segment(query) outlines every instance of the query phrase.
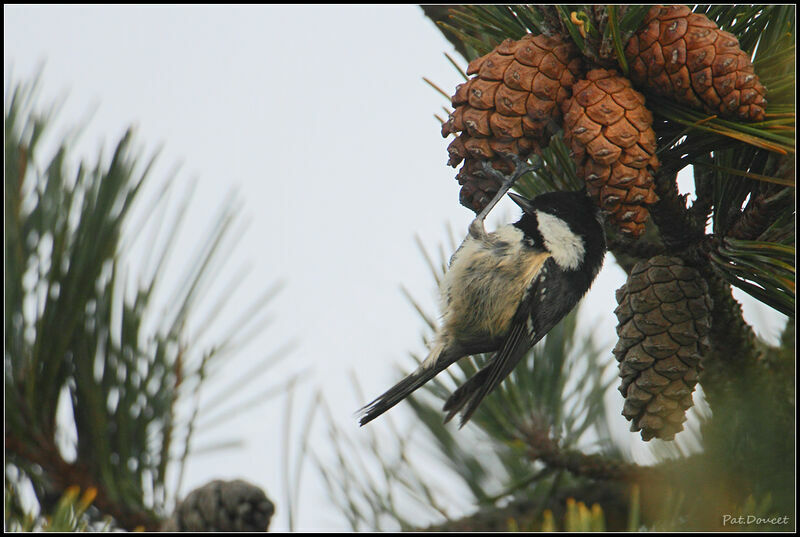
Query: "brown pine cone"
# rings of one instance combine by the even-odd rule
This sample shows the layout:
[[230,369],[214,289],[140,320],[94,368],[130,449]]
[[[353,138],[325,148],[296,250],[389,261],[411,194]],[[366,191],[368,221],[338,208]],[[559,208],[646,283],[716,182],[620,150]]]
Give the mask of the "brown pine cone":
[[228,481],[214,480],[188,494],[186,498],[176,506],[172,516],[163,523],[159,531],[178,532],[263,532],[267,531],[275,509],[274,505],[260,488],[240,480]]
[[643,232],[648,215],[647,207],[658,200],[653,184],[653,174],[660,164],[655,154],[656,140],[652,126],[652,115],[644,104],[644,96],[632,89],[630,81],[612,70],[593,69],[573,85],[573,96],[564,102],[564,138],[572,153],[577,166],[578,175],[584,177],[588,193],[609,216],[610,220],[624,233],[637,237]]
[[708,348],[711,303],[706,282],[696,270],[687,266],[677,257],[657,256],[635,265],[626,283],[617,292],[618,343],[613,351],[619,363],[621,382],[619,389],[625,399],[622,414],[632,422],[631,431],[641,431],[642,438],[646,441],[654,437],[669,440],[682,430],[686,412],[692,405],[692,396],[701,368],[701,358]]
[[685,5],[653,6],[644,20],[642,27],[626,44],[625,54],[630,66],[630,77],[636,85],[698,109],[703,109],[710,113],[752,121],[763,121],[765,113],[766,90],[756,75],[748,54],[741,50],[736,36],[719,29],[715,23],[702,14],[694,13]]
[[448,147],[450,166],[455,167],[465,161],[456,177],[462,186],[460,198],[462,204],[478,212],[490,201],[499,188],[498,182],[475,173],[482,161],[489,161],[498,170],[508,174],[514,168],[507,158],[513,154],[524,160],[542,146],[546,146],[550,135],[557,131],[561,117],[560,104],[570,96],[570,88],[582,70],[582,61],[574,43],[567,39],[528,34],[519,40],[506,39],[490,53],[474,60],[468,65],[467,74],[476,76],[458,86],[451,100],[454,110],[442,127],[442,135],[457,134],[456,138]]

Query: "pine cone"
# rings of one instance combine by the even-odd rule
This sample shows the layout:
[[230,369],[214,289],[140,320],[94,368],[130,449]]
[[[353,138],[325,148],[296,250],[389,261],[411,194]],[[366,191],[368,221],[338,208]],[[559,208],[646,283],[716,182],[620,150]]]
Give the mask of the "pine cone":
[[635,265],[626,283],[617,292],[618,343],[613,351],[619,363],[621,382],[619,389],[625,399],[622,414],[632,422],[631,431],[640,431],[645,442],[654,437],[669,440],[682,430],[686,412],[692,405],[692,396],[701,368],[701,357],[708,349],[711,303],[707,284],[694,269],[687,266],[677,257],[657,256]]
[[442,135],[457,134],[456,138],[448,147],[450,166],[455,167],[465,161],[456,177],[462,186],[460,198],[462,204],[478,212],[490,201],[499,188],[497,181],[476,174],[481,161],[490,161],[494,167],[504,173],[512,171],[514,166],[508,160],[509,156],[516,155],[523,159],[547,145],[550,135],[557,131],[561,116],[560,104],[570,96],[570,88],[582,69],[582,62],[574,42],[563,38],[529,34],[519,40],[506,39],[490,53],[474,60],[468,65],[467,74],[476,76],[458,86],[451,100],[454,110],[442,127]]
[[630,66],[630,77],[636,85],[690,106],[715,114],[753,121],[763,121],[766,104],[766,89],[759,81],[749,57],[740,47],[736,36],[719,29],[715,23],[702,14],[694,13],[685,5],[653,6],[644,20],[642,27],[626,44],[625,54]]
[[228,481],[215,480],[191,492],[175,509],[172,516],[162,525],[161,531],[202,532],[263,532],[267,530],[274,512],[274,505],[260,488],[240,480]]
[[573,96],[564,102],[564,138],[572,153],[578,168],[578,175],[585,178],[588,193],[609,216],[622,232],[637,237],[643,232],[648,215],[647,206],[659,200],[654,190],[653,174],[660,164],[656,156],[656,138],[652,126],[652,115],[644,104],[644,96],[632,89],[630,81],[612,70],[593,69],[573,85]]

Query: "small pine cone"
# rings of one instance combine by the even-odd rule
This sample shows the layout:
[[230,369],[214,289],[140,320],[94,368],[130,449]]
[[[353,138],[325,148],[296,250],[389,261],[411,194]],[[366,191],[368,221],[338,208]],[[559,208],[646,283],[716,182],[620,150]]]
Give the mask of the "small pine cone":
[[528,34],[519,40],[506,39],[490,53],[472,61],[467,68],[467,74],[473,77],[457,87],[451,100],[454,110],[442,127],[442,135],[457,134],[456,139],[448,146],[449,158],[448,164],[454,168],[465,161],[456,178],[462,186],[461,203],[478,213],[498,191],[499,185],[476,174],[482,161],[489,161],[497,169],[503,171],[514,168],[509,159],[512,155],[525,159],[547,144],[551,135],[557,130],[561,117],[560,104],[571,95],[570,88],[582,70],[582,61],[574,43],[567,39]]
[[215,480],[189,493],[185,499],[177,505],[171,517],[163,523],[159,531],[178,532],[262,532],[267,531],[275,509],[274,505],[260,488],[240,480],[228,481]]
[[765,114],[766,90],[757,77],[749,57],[741,48],[735,36],[719,29],[715,23],[702,14],[694,13],[685,5],[655,6],[647,13],[640,30],[627,42],[625,54],[630,66],[630,76],[634,83],[657,94],[670,97],[689,106],[722,116],[762,122]]
[[[463,206],[471,208],[477,213],[485,207],[498,191],[501,185],[497,178],[482,173],[481,165],[483,161],[473,158],[467,158],[456,176],[456,178],[462,187],[460,191],[460,202]],[[510,174],[514,169],[514,165],[507,160],[499,159],[490,160],[492,166],[503,174]]]
[[652,115],[644,104],[644,96],[632,89],[630,81],[612,70],[593,69],[573,85],[573,96],[564,102],[564,138],[576,162],[579,176],[584,177],[589,194],[623,233],[638,237],[643,232],[648,216],[647,206],[658,201],[653,182],[653,173],[660,166],[656,154],[656,138],[652,126]]
[[701,358],[708,349],[711,303],[707,284],[697,271],[687,266],[677,257],[657,256],[635,265],[627,281],[617,292],[618,342],[613,352],[619,363],[619,375],[622,379],[619,389],[625,399],[622,414],[632,422],[631,431],[640,431],[644,441],[655,437],[671,441],[677,432],[682,431],[686,412],[692,405],[692,396],[701,368]]

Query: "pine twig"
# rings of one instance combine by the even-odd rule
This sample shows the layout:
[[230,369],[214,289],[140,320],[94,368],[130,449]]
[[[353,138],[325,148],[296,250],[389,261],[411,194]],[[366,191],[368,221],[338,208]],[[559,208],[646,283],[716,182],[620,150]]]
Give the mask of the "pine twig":
[[689,209],[689,212],[694,225],[701,229],[705,229],[713,207],[713,191],[714,187],[713,176],[713,171],[710,169],[704,169],[698,165],[693,168],[694,175],[696,199]]
[[130,531],[141,529],[148,531],[157,531],[161,522],[149,513],[138,510],[133,511],[111,497],[102,485],[94,480],[90,469],[84,466],[80,462],[70,463],[64,461],[58,453],[58,449],[52,442],[40,437],[34,442],[23,441],[7,431],[5,437],[5,447],[7,455],[15,454],[26,461],[41,467],[46,477],[49,481],[48,485],[61,492],[72,486],[77,486],[83,490],[93,488],[98,491],[93,503],[101,512],[110,515],[121,527]]
[[776,214],[780,212],[780,208],[794,202],[791,188],[786,188],[776,194],[772,192],[759,193],[753,197],[739,217],[732,225],[726,236],[733,239],[755,240],[773,223]]
[[704,239],[704,230],[697,225],[686,206],[684,197],[679,194],[676,181],[677,173],[672,171],[668,171],[663,168],[656,173],[654,180],[656,193],[660,199],[650,208],[650,214],[654,222],[658,226],[663,242],[668,252],[677,253],[693,246],[697,246]]
[[542,420],[535,419],[518,428],[522,436],[521,440],[527,445],[529,455],[531,459],[541,461],[547,466],[554,469],[566,470],[575,475],[600,480],[634,481],[641,477],[645,472],[644,468],[639,465],[605,457],[601,455],[588,455],[578,450],[563,450],[551,436],[549,426]]

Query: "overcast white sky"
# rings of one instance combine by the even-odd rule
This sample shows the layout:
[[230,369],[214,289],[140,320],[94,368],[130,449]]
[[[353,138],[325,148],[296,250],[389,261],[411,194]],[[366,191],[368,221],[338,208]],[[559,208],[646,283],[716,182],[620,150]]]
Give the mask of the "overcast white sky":
[[[421,80],[424,75],[449,92],[462,80],[442,54],[453,49],[416,6],[121,7],[4,6],[4,81],[29,79],[43,62],[41,105],[68,95],[57,124],[66,127],[91,117],[77,150],[91,160],[104,142],[107,153],[129,124],[137,125],[136,139],[146,155],[163,146],[149,192],[180,163],[175,196],[197,181],[185,231],[176,247],[173,278],[177,278],[221,203],[233,189],[238,193],[240,224],[248,223],[219,284],[251,268],[214,331],[233,323],[253,298],[281,278],[287,285],[269,307],[274,322],[219,375],[231,379],[293,338],[299,343],[288,359],[247,388],[251,394],[279,383],[294,371],[309,370],[294,399],[295,412],[302,417],[314,391],[320,388],[338,425],[357,436],[353,412],[364,403],[353,391],[350,376],[354,373],[368,397],[379,394],[397,379],[396,364],[409,364],[408,351],[422,353],[422,323],[400,291],[401,283],[432,313],[435,303],[433,281],[413,239],[416,233],[433,252],[447,237],[445,223],[462,235],[473,215],[458,204],[458,189],[435,114],[448,102]],[[279,507],[272,529],[288,529],[281,474],[284,398],[278,398],[213,431],[222,440],[238,436],[246,442],[243,448],[196,457],[190,464],[181,494],[213,478],[244,478],[263,487]],[[346,522],[330,504],[314,467],[306,467],[296,527],[302,530],[348,530]],[[623,272],[609,259],[587,300],[586,323],[614,344],[614,290],[623,283]],[[771,338],[776,336],[785,318],[746,302],[746,313]],[[517,218],[517,209],[505,200],[490,217],[490,223]],[[327,432],[320,426],[312,438],[315,451],[326,452]],[[216,438],[199,435],[197,445],[210,444]],[[403,420],[403,405],[393,411]]]

